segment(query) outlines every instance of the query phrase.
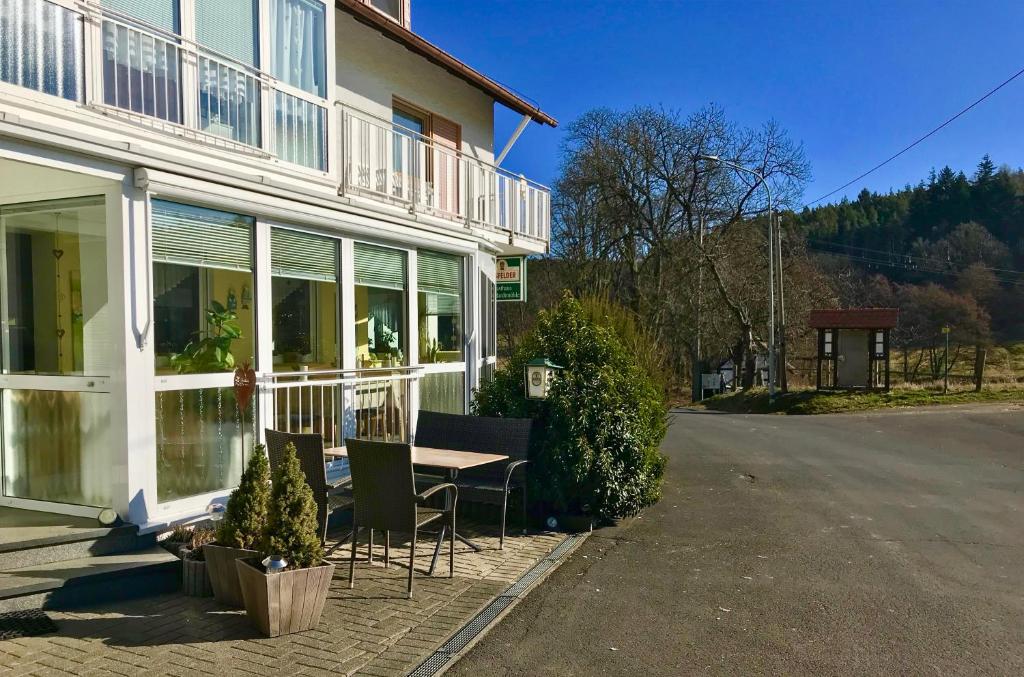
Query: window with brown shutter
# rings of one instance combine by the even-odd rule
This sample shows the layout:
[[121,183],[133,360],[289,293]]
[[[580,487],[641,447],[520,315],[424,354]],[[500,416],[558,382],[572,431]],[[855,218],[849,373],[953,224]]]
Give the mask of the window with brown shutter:
[[459,202],[459,173],[458,152],[461,146],[461,128],[457,123],[437,115],[431,115],[431,138],[437,149],[434,153],[433,172],[437,197],[437,208],[443,212],[457,213]]

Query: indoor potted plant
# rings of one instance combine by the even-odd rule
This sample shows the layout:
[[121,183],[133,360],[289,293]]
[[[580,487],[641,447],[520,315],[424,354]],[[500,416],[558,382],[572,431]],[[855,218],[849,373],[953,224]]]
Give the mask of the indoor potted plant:
[[232,606],[241,607],[243,602],[234,561],[239,558],[256,556],[258,546],[266,526],[270,487],[269,463],[263,445],[256,445],[242,474],[239,485],[230,495],[224,517],[217,529],[216,542],[204,545],[204,554],[214,596],[221,603]]
[[313,495],[299,464],[294,445],[288,444],[284,460],[274,473],[268,518],[261,547],[264,559],[253,558],[236,560],[236,565],[247,615],[252,623],[265,635],[269,637],[312,629],[318,625],[335,568],[333,564],[326,563],[318,531],[317,510]]
[[215,533],[212,528],[204,527],[198,527],[192,531],[190,542],[181,549],[182,569],[182,589],[186,595],[197,597],[208,597],[213,595],[204,554],[204,546],[215,541]]

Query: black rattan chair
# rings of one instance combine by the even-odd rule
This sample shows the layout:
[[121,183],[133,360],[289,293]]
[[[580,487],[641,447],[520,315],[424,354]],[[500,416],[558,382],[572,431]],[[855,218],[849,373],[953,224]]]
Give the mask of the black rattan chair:
[[[329,485],[326,478],[326,467],[324,455],[324,442],[321,434],[298,434],[266,429],[265,436],[269,460],[272,473],[283,461],[286,447],[290,443],[295,445],[296,451],[300,466],[313,493],[317,507],[318,527],[321,543],[326,545],[326,535],[329,517],[334,511],[350,508],[353,504],[352,483],[350,479],[336,486]],[[330,549],[330,553],[352,536],[351,532]]]
[[527,526],[527,486],[525,468],[519,473],[513,472],[528,463],[528,452],[533,424],[532,419],[520,419],[447,414],[420,410],[414,439],[417,446],[475,452],[508,455],[508,463],[496,463],[461,471],[455,481],[463,500],[501,505],[501,533],[498,548],[503,549],[506,526],[506,517],[509,493],[513,490],[521,490],[522,506],[522,528],[525,535]]
[[[412,597],[415,552],[419,528],[435,520],[444,519],[450,530],[449,578],[454,576],[455,514],[458,490],[453,483],[436,484],[420,494],[416,492],[412,461],[412,446],[407,444],[345,439],[352,474],[354,502],[353,528],[354,532],[350,562],[349,585],[354,588],[354,569],[359,527],[384,530],[385,534],[385,566],[390,565],[389,532],[394,531],[411,534],[408,582],[408,597]],[[444,509],[426,507],[427,498],[442,490],[448,491]]]

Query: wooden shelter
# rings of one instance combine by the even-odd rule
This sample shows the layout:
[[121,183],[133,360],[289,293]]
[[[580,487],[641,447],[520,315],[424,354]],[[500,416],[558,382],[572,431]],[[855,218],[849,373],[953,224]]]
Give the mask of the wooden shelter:
[[890,390],[890,332],[898,323],[898,308],[851,308],[847,309],[827,309],[811,310],[809,324],[818,331],[817,370],[817,389],[845,389]]

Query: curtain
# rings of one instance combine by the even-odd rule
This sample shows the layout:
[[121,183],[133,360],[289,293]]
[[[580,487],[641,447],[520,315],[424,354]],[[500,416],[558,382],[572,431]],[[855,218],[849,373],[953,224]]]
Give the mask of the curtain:
[[84,91],[83,18],[80,14],[43,0],[0,0],[0,80],[73,101],[82,101]]
[[270,11],[270,23],[272,32],[271,71],[274,76],[290,85],[322,97],[326,95],[325,70],[325,9],[323,4],[316,0],[271,0]]

